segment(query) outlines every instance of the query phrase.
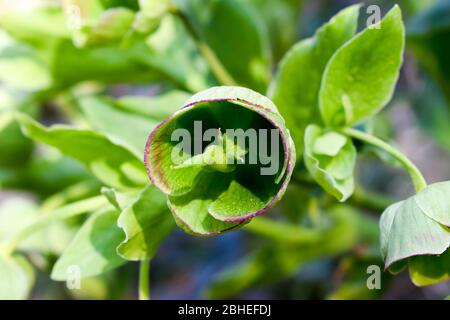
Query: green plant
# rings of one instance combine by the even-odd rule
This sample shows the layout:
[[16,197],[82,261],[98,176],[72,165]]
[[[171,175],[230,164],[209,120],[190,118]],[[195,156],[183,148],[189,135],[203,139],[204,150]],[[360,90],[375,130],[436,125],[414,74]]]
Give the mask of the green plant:
[[[294,45],[280,61],[275,77],[271,77],[271,50],[283,50],[271,47],[266,24],[256,12],[252,1],[232,0],[189,0],[91,1],[71,0],[62,5],[41,5],[31,10],[14,10],[0,15],[0,58],[0,135],[9,135],[20,141],[12,147],[0,141],[2,152],[0,177],[4,187],[17,186],[34,190],[43,201],[39,207],[28,206],[25,214],[14,214],[9,232],[0,233],[0,298],[26,298],[33,284],[34,271],[26,256],[31,252],[59,256],[51,271],[52,280],[65,281],[71,277],[70,268],[75,265],[81,277],[88,278],[105,274],[131,261],[141,261],[139,292],[141,298],[149,298],[149,265],[161,243],[177,225],[194,235],[216,235],[239,227],[266,240],[258,250],[222,275],[208,290],[209,297],[231,296],[257,283],[275,281],[291,274],[300,266],[317,258],[341,256],[361,245],[368,250],[345,261],[377,261],[379,246],[387,269],[395,274],[408,266],[412,280],[418,287],[449,280],[450,212],[450,181],[427,184],[419,169],[401,152],[372,133],[371,126],[392,98],[403,61],[405,33],[400,6],[394,6],[379,23],[357,32],[360,5],[353,5],[339,12],[311,37]],[[416,192],[406,200],[392,204],[393,200],[366,192],[355,176],[356,158],[371,149],[408,173]],[[251,156],[251,145],[240,145],[227,135],[226,130],[276,130],[281,145],[273,153],[281,164],[272,175],[260,174],[269,163],[258,158],[256,163],[246,164]],[[173,141],[172,133],[181,129],[193,134],[195,121],[202,121],[204,128],[217,130],[216,144],[202,145],[197,152],[187,153]],[[153,97],[128,96],[115,98],[108,96],[109,84],[158,82],[163,92]],[[45,192],[44,180],[33,176],[37,161],[31,158],[33,143],[51,146],[35,156],[55,171],[74,172],[72,177],[58,176],[49,191]],[[45,126],[35,120],[41,112],[36,107],[50,102],[57,104],[59,112],[71,123]],[[62,248],[50,248],[44,236],[55,226],[66,240]],[[381,213],[380,228],[357,210],[370,210]],[[77,8],[79,28],[70,28],[66,23],[73,8]],[[18,212],[24,208],[0,208],[0,223],[4,211]],[[270,210],[279,201],[277,216],[271,215]],[[182,156],[180,163],[173,162],[174,151]],[[24,164],[9,160],[12,153]],[[20,177],[18,165],[27,168]],[[347,292],[343,289],[331,296],[336,297]],[[289,9],[293,1],[285,1],[284,6]],[[35,238],[34,247],[25,244]]]

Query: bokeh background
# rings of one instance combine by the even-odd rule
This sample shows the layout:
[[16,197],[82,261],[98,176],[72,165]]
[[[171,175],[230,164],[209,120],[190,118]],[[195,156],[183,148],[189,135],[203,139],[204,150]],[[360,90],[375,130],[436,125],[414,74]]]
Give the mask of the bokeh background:
[[[101,76],[96,70],[89,76],[89,68],[103,62],[102,52],[93,58],[86,49],[73,53],[64,46],[60,46],[61,63],[54,75],[64,82],[60,87],[47,90],[45,83],[49,79],[31,62],[8,64],[8,59],[33,56],[48,39],[45,35],[58,33],[52,17],[33,17],[33,9],[11,28],[12,12],[21,12],[44,2],[58,5],[59,1],[26,0],[22,1],[0,1],[0,240],[5,239],[11,228],[11,215],[25,216],[58,192],[82,181],[89,186],[84,196],[98,192],[100,185],[82,165],[50,148],[34,143],[21,134],[19,126],[9,118],[8,112],[20,108],[44,124],[67,123],[83,127],[87,124],[74,100],[81,91],[102,92],[114,97],[133,95],[150,97],[173,88],[196,91],[185,84],[154,74],[149,66],[127,65],[121,48],[116,59]],[[450,283],[417,289],[410,281],[406,272],[394,277],[383,273],[382,290],[371,291],[366,289],[367,266],[373,264],[382,266],[380,255],[359,244],[335,252],[309,245],[294,247],[244,229],[208,239],[192,237],[177,229],[163,244],[152,263],[151,276],[152,299],[199,299],[204,298],[273,299],[442,299],[450,294]],[[377,1],[362,1],[380,6],[383,14],[395,3],[401,5],[407,30],[405,61],[394,99],[372,122],[374,133],[390,141],[411,158],[430,183],[450,179],[450,0],[419,0]],[[30,250],[25,253],[39,272],[30,299],[136,299],[137,263],[131,263],[101,276],[83,280],[82,290],[67,290],[64,283],[50,281],[49,270],[82,221],[81,217],[55,228],[55,233],[47,239],[52,248],[44,253]],[[265,25],[269,32],[274,74],[281,58],[294,43],[307,37],[342,8],[361,1],[339,0],[237,0],[247,4]],[[357,173],[361,188],[344,209],[351,210],[373,222],[368,228],[373,240],[377,238],[376,224],[383,205],[410,195],[413,191],[408,176],[396,167],[378,160],[384,155],[369,150],[359,159]],[[295,217],[311,215],[311,204],[295,190],[289,190],[284,203],[271,211],[272,217],[294,213]],[[109,1],[132,8],[137,9],[135,1]],[[120,45],[112,43],[104,53],[105,58]],[[361,12],[361,27],[366,17],[364,6]],[[39,103],[23,103],[37,96]],[[229,27],[234,37],[239,37],[238,30]],[[18,44],[14,50],[7,49],[12,43]],[[41,30],[31,30],[41,23]],[[338,241],[332,237],[325,241]]]

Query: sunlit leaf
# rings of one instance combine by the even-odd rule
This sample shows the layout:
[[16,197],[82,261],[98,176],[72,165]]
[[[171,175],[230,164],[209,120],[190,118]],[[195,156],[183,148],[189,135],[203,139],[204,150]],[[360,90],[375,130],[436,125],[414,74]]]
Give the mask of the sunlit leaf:
[[[0,244],[8,240],[24,229],[37,221],[43,214],[36,203],[29,199],[18,197],[11,197],[8,199],[0,202]],[[32,252],[60,254],[65,248],[73,236],[73,229],[61,222],[56,222],[36,232],[20,243],[18,247],[21,251]]]
[[176,111],[189,99],[190,95],[184,91],[172,90],[160,95],[151,97],[129,96],[123,96],[117,100],[117,107],[127,111],[159,121],[161,121],[171,115]]
[[0,25],[9,33],[19,40],[25,41],[40,46],[46,41],[57,38],[67,38],[71,36],[64,16],[60,5],[56,5],[40,4],[42,5],[18,6],[16,7],[12,5],[0,13]]
[[155,254],[160,244],[166,237],[174,227],[174,221],[167,207],[166,198],[161,192],[151,185],[147,185],[137,196],[132,203],[123,209],[118,220],[118,225],[125,232],[126,238],[117,248],[117,252],[124,258],[128,260],[142,260],[151,259]]
[[21,45],[14,45],[0,50],[0,82],[10,88],[26,91],[42,90],[51,86],[52,79],[51,79],[48,66],[31,48]]
[[319,105],[319,91],[323,72],[328,62],[337,49],[352,37],[356,31],[358,17],[359,5],[355,5],[343,10],[336,15],[327,23],[319,29],[313,37],[299,42],[288,52],[280,63],[278,73],[271,86],[271,91],[270,95],[286,120],[287,125],[291,130],[296,147],[300,154],[304,151],[304,133],[307,125],[313,123],[321,124]]
[[404,29],[400,8],[395,5],[378,24],[364,30],[343,46],[334,54],[326,68],[322,81],[319,97],[320,110],[325,124],[332,126],[350,126],[378,112],[389,102],[393,94],[403,59],[404,39]]
[[405,200],[394,204],[386,209],[380,220],[381,240],[381,248],[386,267],[397,269],[396,265],[406,260],[409,264],[411,277],[416,285],[429,285],[448,279],[449,275],[447,252],[450,245],[450,214],[448,200],[450,193],[450,182],[446,181],[430,185],[416,195]]
[[110,141],[103,135],[94,131],[76,129],[66,126],[55,126],[51,128],[44,127],[30,118],[23,115],[18,115],[17,117],[25,134],[35,140],[47,144],[56,148],[65,154],[76,159],[86,165],[92,173],[107,185],[119,188],[135,188],[146,184],[147,178],[143,164],[128,150]]
[[17,255],[11,257],[0,254],[0,300],[21,300],[27,298],[34,283],[34,272],[32,267],[24,257]]
[[86,80],[101,81],[107,83],[116,83],[126,81],[136,83],[150,81],[159,76],[159,71],[143,62],[138,55],[150,54],[144,43],[137,43],[129,48],[120,47],[117,44],[91,48],[78,48],[73,44],[71,40],[64,39],[56,42],[51,49],[51,72],[55,86],[64,88]]
[[94,125],[98,129],[110,138],[113,142],[126,148],[132,152],[138,158],[142,157],[145,148],[145,144],[150,131],[158,124],[158,120],[152,120],[123,111],[116,107],[113,100],[105,98],[92,96],[80,99],[80,105],[83,111],[88,118]]
[[117,225],[117,219],[119,215],[118,210],[111,209],[99,212],[93,215],[85,222],[69,245],[64,251],[53,268],[51,277],[55,280],[62,281],[71,277],[75,267],[81,278],[96,276],[116,268],[126,262],[116,252],[116,247],[120,244],[124,237],[122,230]]

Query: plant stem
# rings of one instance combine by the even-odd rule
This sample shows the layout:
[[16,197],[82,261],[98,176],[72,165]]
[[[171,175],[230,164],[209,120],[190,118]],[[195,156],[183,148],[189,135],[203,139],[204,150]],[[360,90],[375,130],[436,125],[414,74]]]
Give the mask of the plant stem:
[[279,241],[293,243],[313,243],[319,240],[321,235],[319,231],[307,229],[300,226],[289,223],[283,222],[279,222],[272,219],[262,217],[258,217],[258,219],[254,219],[248,224],[244,227],[247,231]]
[[150,300],[150,287],[149,280],[150,264],[150,260],[144,260],[140,262],[139,275],[139,300]]
[[203,41],[196,31],[194,27],[188,17],[180,10],[174,7],[170,9],[172,13],[179,17],[182,22],[194,41],[198,49],[202,55],[208,63],[214,75],[219,82],[223,85],[232,86],[236,86],[237,82],[233,78],[226,69],[210,47]]
[[[360,186],[356,185],[353,195],[348,200],[349,203],[358,207],[359,208],[371,210],[376,211],[382,211],[391,204],[395,202],[395,199],[385,195],[374,192],[368,191]],[[313,187],[318,185],[312,179],[307,176],[302,175],[294,173],[292,177],[291,182],[304,186]],[[324,199],[320,200],[321,207],[325,207],[335,204],[334,197],[332,201],[328,201],[328,199]]]
[[60,208],[50,213],[45,215],[32,224],[26,227],[17,233],[0,247],[1,252],[7,255],[11,255],[16,249],[19,244],[33,234],[38,231],[47,226],[54,221],[63,220],[91,211],[96,210],[108,204],[107,199],[103,196],[98,196],[76,202]]
[[349,199],[349,203],[358,207],[365,208],[374,211],[378,212],[382,211],[390,205],[395,202],[395,199],[389,197],[382,194],[379,194],[374,192],[368,191],[359,186],[356,186],[353,195]]
[[421,172],[406,156],[396,149],[380,139],[376,137],[361,131],[354,129],[350,128],[346,128],[341,131],[346,135],[364,142],[379,148],[383,150],[398,160],[410,176],[415,188],[416,192],[418,192],[425,188],[427,184]]

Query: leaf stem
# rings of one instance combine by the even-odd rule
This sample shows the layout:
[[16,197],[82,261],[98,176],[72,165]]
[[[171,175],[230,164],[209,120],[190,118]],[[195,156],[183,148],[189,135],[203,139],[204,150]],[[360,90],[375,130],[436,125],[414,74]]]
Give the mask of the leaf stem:
[[171,7],[171,12],[179,18],[182,22],[194,41],[198,49],[202,55],[208,63],[214,75],[219,82],[223,85],[231,86],[235,86],[238,84],[229,73],[217,57],[212,49],[202,40],[200,36],[196,31],[194,27],[189,19],[182,11],[175,7]]
[[396,149],[380,139],[374,136],[364,132],[351,128],[345,128],[341,132],[350,137],[364,142],[379,148],[383,150],[398,160],[410,176],[415,188],[416,192],[418,192],[425,188],[427,185],[426,181],[418,168],[402,153]]
[[144,260],[140,262],[139,275],[139,300],[150,300],[150,286],[149,282],[150,264],[150,260]]
[[353,195],[349,199],[349,203],[358,207],[367,209],[378,212],[382,211],[390,205],[396,201],[392,198],[385,195],[370,191],[366,190],[360,186],[356,186]]
[[313,243],[319,240],[321,236],[320,232],[304,228],[298,225],[293,224],[284,222],[279,222],[269,218],[265,218],[260,216],[258,219],[254,219],[248,224],[244,227],[247,231],[279,241],[293,243]]
[[11,255],[16,249],[19,244],[33,234],[55,221],[67,219],[87,212],[96,210],[108,204],[107,199],[103,196],[97,196],[91,198],[75,202],[55,210],[50,213],[45,215],[32,224],[21,230],[0,247],[1,252],[7,255]]
[[[382,211],[396,200],[388,196],[371,191],[365,190],[362,186],[356,185],[352,196],[348,200],[349,203],[359,208],[366,209],[374,211]],[[290,181],[299,185],[311,187],[317,186],[315,182],[308,176],[302,174],[294,173]],[[328,207],[335,204],[334,197],[331,201],[326,198],[320,200],[321,207]]]

